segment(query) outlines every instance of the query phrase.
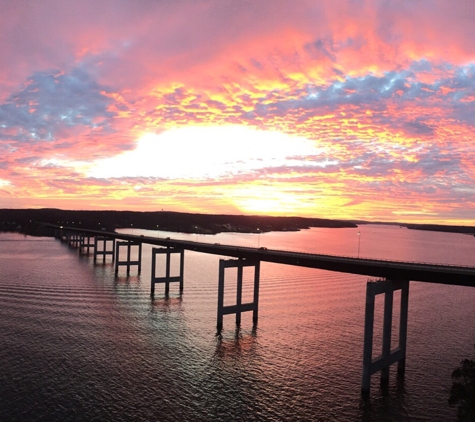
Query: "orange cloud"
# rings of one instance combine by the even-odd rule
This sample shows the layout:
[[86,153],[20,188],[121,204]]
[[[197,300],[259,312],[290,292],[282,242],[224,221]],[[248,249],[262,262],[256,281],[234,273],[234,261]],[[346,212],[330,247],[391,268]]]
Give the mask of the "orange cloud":
[[[74,4],[58,0],[28,1],[7,3],[0,19],[0,196],[3,206],[54,206],[72,208],[172,209],[205,212],[266,212],[388,220],[473,221],[474,189],[475,65],[473,61],[475,4],[471,1],[448,2],[441,0],[391,2],[376,0],[357,3],[347,0],[336,2],[301,0],[298,7],[288,0],[268,2],[190,2],[186,1],[121,3],[111,0]],[[146,134],[165,134],[180,127],[227,128],[233,126],[304,137],[314,150],[291,149],[279,164],[260,156],[242,159],[260,164],[212,177],[190,178],[180,171],[172,178],[161,164],[154,175],[93,178],[87,171],[88,166],[140,149],[140,140]],[[206,170],[213,150],[203,138],[189,135],[201,148],[194,151],[194,163]],[[221,147],[229,150],[241,145],[252,153],[253,146],[224,135]],[[170,166],[185,166],[174,154]]]

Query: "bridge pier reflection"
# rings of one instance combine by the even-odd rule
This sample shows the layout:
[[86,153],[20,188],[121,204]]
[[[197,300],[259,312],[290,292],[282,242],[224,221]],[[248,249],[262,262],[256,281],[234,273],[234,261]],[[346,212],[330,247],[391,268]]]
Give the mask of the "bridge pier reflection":
[[[256,324],[258,319],[259,282],[260,265],[260,261],[237,259],[238,260],[232,259],[228,260],[220,259],[219,266],[218,300],[217,319],[217,328],[219,332],[223,326],[223,316],[227,314],[236,314],[236,325],[239,326],[241,322],[241,313],[253,310],[253,323]],[[225,272],[226,268],[237,268],[237,282],[236,305],[224,306],[224,292]],[[253,302],[243,304],[242,301],[243,274],[243,267],[254,267],[254,283]]]
[[[366,295],[364,335],[363,365],[362,384],[362,394],[365,396],[369,395],[371,382],[371,375],[381,370],[381,385],[386,386],[389,381],[389,369],[391,364],[398,363],[398,377],[404,377],[405,368],[408,310],[409,280],[382,280],[380,281],[368,281]],[[375,299],[376,295],[384,293],[384,308],[382,350],[382,354],[374,359],[372,358],[373,350],[374,317]],[[395,349],[391,350],[391,338],[393,306],[393,293],[397,290],[401,290],[399,340],[399,344]]]
[[[151,283],[151,297],[154,297],[156,283],[165,283],[165,295],[168,296],[169,292],[169,288],[170,282],[180,282],[180,295],[183,291],[184,267],[184,249],[178,248],[173,248],[167,247],[165,248],[152,248],[152,260]],[[156,277],[156,269],[157,265],[156,260],[156,256],[159,254],[166,254],[165,277]],[[171,254],[180,254],[179,276],[170,276],[171,268]]]

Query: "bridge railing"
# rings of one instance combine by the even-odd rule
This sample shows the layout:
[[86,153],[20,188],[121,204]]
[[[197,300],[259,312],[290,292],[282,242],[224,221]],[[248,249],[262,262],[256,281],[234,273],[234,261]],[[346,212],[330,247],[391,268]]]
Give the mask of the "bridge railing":
[[126,233],[110,232],[91,230],[87,230],[74,227],[65,227],[51,225],[49,226],[67,231],[84,232],[93,232],[102,235],[112,236],[116,238],[134,240],[144,243],[148,243],[153,244],[153,241],[178,242],[182,245],[188,245],[192,251],[193,245],[200,246],[214,246],[232,251],[248,251],[253,253],[258,252],[263,254],[267,252],[274,254],[294,254],[309,257],[317,257],[319,256],[323,258],[351,260],[354,262],[366,263],[370,264],[373,263],[384,266],[397,264],[404,265],[420,265],[426,268],[431,267],[435,269],[451,268],[457,268],[471,270],[475,270],[475,266],[464,264],[439,263],[416,261],[410,261],[394,260],[379,258],[362,258],[353,256],[320,254],[312,252],[296,251],[258,247],[231,245],[214,242],[199,242],[191,240],[179,239],[174,239],[151,236],[136,235]]
[[[405,264],[410,264],[426,266],[441,267],[447,267],[475,269],[475,265],[462,264],[444,263],[440,262],[438,263],[423,261],[397,260],[381,258],[361,257],[357,257],[349,255],[332,254],[332,255],[313,252],[269,248],[265,247],[255,247],[243,245],[232,245],[224,243],[200,242],[178,239],[173,239],[180,241],[193,243],[210,245],[221,246],[228,249],[258,251],[273,253],[280,253],[304,255],[310,257],[317,256],[346,259],[349,259],[357,261],[366,262]],[[161,239],[158,236],[157,239]]]

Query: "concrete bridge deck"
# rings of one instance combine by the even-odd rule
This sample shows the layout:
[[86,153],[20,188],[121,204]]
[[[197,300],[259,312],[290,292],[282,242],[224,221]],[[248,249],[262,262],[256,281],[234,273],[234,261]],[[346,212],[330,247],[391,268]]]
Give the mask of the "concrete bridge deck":
[[475,267],[447,265],[373,259],[340,256],[289,251],[229,245],[145,236],[141,236],[112,232],[89,230],[67,227],[60,228],[65,231],[89,234],[95,236],[104,236],[117,239],[173,248],[178,248],[216,255],[289,265],[334,271],[397,280],[421,281],[441,284],[456,285],[475,287]]

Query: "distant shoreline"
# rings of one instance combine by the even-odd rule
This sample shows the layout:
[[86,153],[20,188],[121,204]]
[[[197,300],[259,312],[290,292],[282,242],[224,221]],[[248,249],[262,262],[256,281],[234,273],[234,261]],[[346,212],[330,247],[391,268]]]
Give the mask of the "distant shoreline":
[[384,224],[397,225],[409,229],[468,234],[475,235],[475,226],[440,225],[432,224],[415,224],[391,222],[375,222],[359,220],[338,220],[290,216],[284,217],[245,215],[208,214],[186,213],[163,211],[148,212],[128,211],[104,211],[46,209],[0,209],[0,231],[15,231],[35,235],[50,235],[49,231],[45,229],[43,223],[90,229],[104,229],[111,231],[120,228],[133,228],[199,234],[215,234],[223,232],[250,233],[260,233],[276,231],[297,231],[311,227],[334,228],[356,228],[360,225],[367,224]]
[[208,234],[215,234],[223,232],[252,233],[261,233],[275,231],[297,231],[314,227],[339,228],[356,228],[357,226],[354,222],[338,220],[300,217],[282,217],[260,216],[205,214],[196,214],[161,211],[153,212],[118,211],[75,211],[55,209],[0,209],[0,231],[19,231],[29,234],[46,235],[44,224],[50,224],[71,227],[90,229],[105,229],[109,232],[119,228],[134,228],[187,233]]
[[435,231],[439,232],[456,233],[464,234],[475,235],[475,226],[461,226],[445,225],[423,224],[405,224],[404,226],[410,229],[416,230]]

